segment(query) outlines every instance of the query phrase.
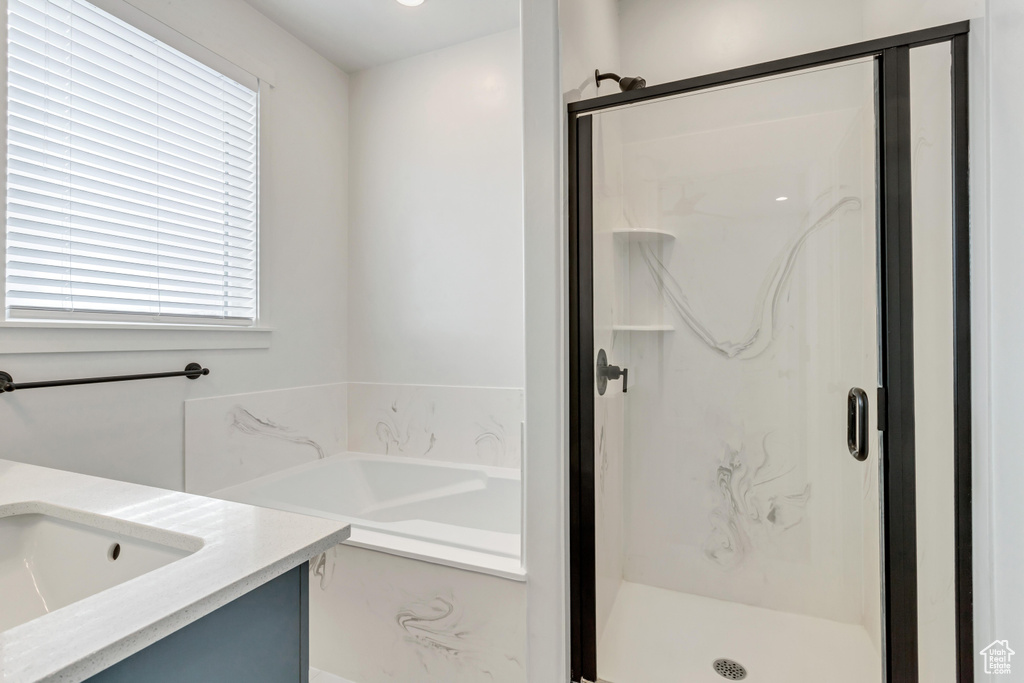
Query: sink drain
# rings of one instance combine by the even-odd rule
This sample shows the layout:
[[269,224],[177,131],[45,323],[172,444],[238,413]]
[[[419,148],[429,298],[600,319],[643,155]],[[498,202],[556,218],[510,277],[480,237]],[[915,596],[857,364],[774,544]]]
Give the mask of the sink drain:
[[713,662],[713,667],[716,673],[729,680],[741,680],[747,677],[747,670],[742,665],[735,661],[730,659],[718,659]]

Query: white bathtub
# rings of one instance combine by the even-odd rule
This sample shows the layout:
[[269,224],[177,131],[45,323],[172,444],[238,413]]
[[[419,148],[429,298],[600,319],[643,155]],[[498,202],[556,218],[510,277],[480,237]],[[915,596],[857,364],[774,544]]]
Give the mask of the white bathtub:
[[403,457],[344,453],[271,474],[215,492],[215,497],[261,506],[346,521],[352,524],[352,534],[347,544],[521,580],[521,499],[520,472],[514,469],[435,462]]

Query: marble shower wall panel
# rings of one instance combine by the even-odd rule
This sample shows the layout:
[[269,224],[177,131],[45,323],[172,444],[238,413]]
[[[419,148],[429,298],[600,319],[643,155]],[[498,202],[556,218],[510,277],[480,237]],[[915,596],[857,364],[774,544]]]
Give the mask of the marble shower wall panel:
[[[630,353],[631,388],[626,401],[625,496],[626,580],[680,591],[854,623],[865,621],[866,566],[877,561],[877,448],[867,463],[857,463],[846,450],[846,390],[860,385],[870,392],[876,380],[874,190],[863,169],[873,168],[870,66],[859,65],[839,78],[858,96],[839,98],[840,104],[728,128],[710,126],[679,136],[678,116],[628,127],[625,145],[626,213],[677,235],[670,259],[640,245],[630,262],[633,296],[661,295],[675,333],[632,335]],[[875,531],[865,520],[875,513]]]
[[[627,280],[622,276],[630,244],[612,232],[627,226],[623,212],[622,153],[622,135],[618,118],[598,116],[593,122],[594,174],[594,235],[593,254],[595,359],[599,349],[604,349],[612,365],[628,366],[630,333],[613,331],[614,323],[629,320],[629,313],[625,307],[628,297]],[[622,581],[624,556],[623,519],[623,459],[625,416],[621,382],[609,382],[605,395],[595,397],[595,552],[597,633],[599,638],[608,620]]]
[[359,683],[415,683],[435,681],[525,683],[526,679],[525,658],[526,636],[526,584],[354,547],[338,546],[336,576],[322,589],[317,581],[310,584],[310,666]]
[[346,416],[347,384],[332,384],[191,400],[185,402],[185,490],[190,493],[205,494],[277,471],[346,451],[347,421]]
[[523,389],[514,388],[495,388],[349,383],[348,388],[348,450],[353,452],[419,457],[435,460],[515,468],[520,468],[522,456],[521,438],[524,415]]
[[595,411],[595,474],[595,554],[597,635],[599,640],[607,623],[623,580],[625,543],[624,534],[624,469],[625,403],[623,394],[616,388],[598,399]]

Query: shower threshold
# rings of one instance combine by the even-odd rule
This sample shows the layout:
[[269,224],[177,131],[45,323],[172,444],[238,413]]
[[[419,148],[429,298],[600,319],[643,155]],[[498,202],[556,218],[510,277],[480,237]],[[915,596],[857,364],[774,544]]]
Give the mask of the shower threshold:
[[[623,581],[600,641],[598,652],[599,683],[648,683],[652,681],[686,681],[690,683],[723,683],[728,680],[743,680],[753,683],[809,683],[827,680],[831,683],[862,683],[881,680],[881,656],[862,626],[730,602]],[[714,663],[723,659],[736,661],[747,671],[744,679],[730,678],[715,671]]]

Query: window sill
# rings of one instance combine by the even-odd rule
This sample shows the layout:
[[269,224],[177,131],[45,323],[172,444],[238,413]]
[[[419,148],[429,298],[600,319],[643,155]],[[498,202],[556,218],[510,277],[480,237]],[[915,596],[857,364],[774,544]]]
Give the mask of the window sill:
[[252,328],[238,328],[195,325],[146,325],[8,321],[0,323],[0,355],[10,354],[153,351],[174,350],[270,349],[272,329],[264,327]]

